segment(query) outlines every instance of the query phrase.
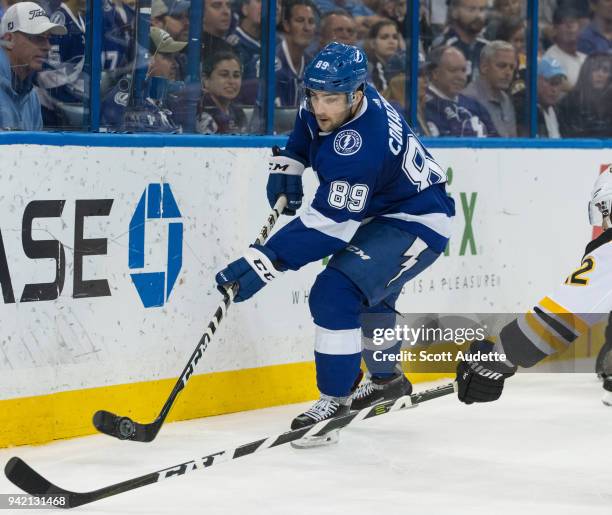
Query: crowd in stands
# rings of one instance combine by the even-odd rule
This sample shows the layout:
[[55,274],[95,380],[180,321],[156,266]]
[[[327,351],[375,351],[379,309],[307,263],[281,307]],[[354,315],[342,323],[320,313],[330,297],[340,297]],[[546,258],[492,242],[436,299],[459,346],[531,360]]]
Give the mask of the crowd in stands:
[[[137,35],[136,0],[102,0],[103,26],[101,57],[100,112],[101,130],[124,132],[191,132],[229,134],[262,132],[265,90],[262,14],[262,0],[205,0],[202,24],[199,80],[189,73],[190,0],[151,0],[148,42]],[[417,106],[414,130],[424,136],[482,137],[521,137],[530,136],[528,85],[527,0],[421,0]],[[0,130],[87,129],[90,89],[86,45],[86,0],[0,1]],[[361,46],[369,58],[369,81],[393,105],[407,115],[410,110],[406,89],[410,76],[410,42],[404,37],[409,27],[406,0],[278,0],[276,15],[275,96],[276,132],[288,132],[303,97],[302,82],[305,67],[315,53],[331,41]],[[612,138],[612,6],[612,0],[540,0],[537,87],[537,136],[545,138]]]

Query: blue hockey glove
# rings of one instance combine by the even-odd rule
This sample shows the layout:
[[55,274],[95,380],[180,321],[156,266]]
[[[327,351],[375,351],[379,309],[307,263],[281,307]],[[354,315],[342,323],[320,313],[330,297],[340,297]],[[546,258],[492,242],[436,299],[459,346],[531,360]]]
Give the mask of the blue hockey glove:
[[305,168],[305,164],[294,158],[284,154],[276,145],[272,150],[274,155],[269,159],[269,175],[267,185],[267,198],[272,208],[281,194],[287,196],[287,206],[282,213],[291,216],[295,215],[297,210],[301,207],[303,194],[302,181],[302,174]]
[[458,400],[470,405],[475,402],[489,402],[497,400],[502,394],[505,379],[514,375],[516,367],[510,368],[504,363],[494,359],[493,345],[490,341],[473,341],[468,352],[472,356],[481,356],[474,359],[460,362],[457,367]]
[[241,302],[247,300],[275,278],[283,272],[275,267],[273,263],[276,259],[275,253],[270,249],[260,245],[254,244],[249,247],[244,256],[232,262],[225,268],[216,274],[215,281],[220,292],[226,295],[225,287],[229,287],[233,283],[238,283],[238,291],[234,299],[235,302]]

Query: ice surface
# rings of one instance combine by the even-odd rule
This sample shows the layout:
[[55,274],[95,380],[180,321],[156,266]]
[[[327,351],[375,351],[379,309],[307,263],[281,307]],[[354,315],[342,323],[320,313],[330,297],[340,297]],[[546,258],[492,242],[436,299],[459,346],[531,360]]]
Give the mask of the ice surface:
[[[417,409],[407,410],[361,422],[341,432],[340,444],[326,448],[297,450],[285,445],[77,508],[80,513],[121,514],[291,515],[401,513],[418,515],[467,514],[610,515],[612,511],[611,451],[612,411],[600,402],[603,391],[594,374],[520,374],[508,380],[502,399],[492,404],[464,406],[452,395],[426,402]],[[294,415],[310,404],[305,403],[165,425],[154,443],[123,442],[101,435],[37,446],[0,450],[1,467],[12,455],[18,455],[58,486],[74,490],[91,490],[284,431]],[[0,480],[0,493],[19,493],[3,474]],[[431,385],[419,384],[416,389],[425,389]]]

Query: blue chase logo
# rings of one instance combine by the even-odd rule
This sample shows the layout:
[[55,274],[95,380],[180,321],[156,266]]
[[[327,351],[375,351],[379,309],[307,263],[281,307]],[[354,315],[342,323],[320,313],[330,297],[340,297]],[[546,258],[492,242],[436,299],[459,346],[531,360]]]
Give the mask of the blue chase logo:
[[167,220],[167,262],[165,271],[143,271],[130,274],[137,291],[145,308],[163,306],[169,297],[182,266],[183,232],[183,223],[175,220],[180,220],[181,215],[169,184],[149,184],[142,194],[129,225],[129,270],[145,269],[145,228],[148,220]]
[[362,143],[362,139],[359,133],[354,130],[343,130],[337,134],[334,140],[334,149],[337,154],[347,156],[355,154],[361,147]]

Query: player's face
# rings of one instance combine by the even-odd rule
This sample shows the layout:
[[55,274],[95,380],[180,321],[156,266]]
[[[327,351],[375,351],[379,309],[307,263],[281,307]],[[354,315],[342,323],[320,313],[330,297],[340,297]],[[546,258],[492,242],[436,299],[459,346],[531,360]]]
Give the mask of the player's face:
[[444,94],[452,98],[459,94],[465,87],[467,80],[467,63],[462,53],[451,47],[443,55],[439,66],[432,72],[432,83]]
[[223,37],[229,29],[231,21],[231,9],[230,0],[208,0],[205,2],[204,17],[204,22],[203,26],[205,31],[219,37]]
[[333,41],[349,45],[355,45],[357,41],[357,29],[355,20],[351,17],[340,14],[332,14],[326,18],[325,24],[322,28],[321,33],[321,45],[322,47]]
[[289,22],[284,21],[283,25],[286,35],[287,40],[299,47],[305,48],[309,46],[315,36],[316,22],[315,15],[311,7],[304,5],[293,5]]
[[234,59],[220,60],[215,66],[209,78],[204,79],[204,85],[207,91],[219,99],[229,102],[235,99],[238,95],[240,91],[242,74],[240,64]]
[[455,21],[462,29],[471,34],[475,35],[481,32],[485,25],[486,19],[487,0],[462,0],[456,9],[455,14]]
[[341,93],[337,94],[320,91],[310,90],[310,100],[315,117],[321,130],[325,132],[331,132],[344,123],[349,115],[349,108],[346,94]]
[[164,29],[177,41],[188,41],[189,21],[188,13],[184,13],[171,16],[164,16]]
[[379,59],[386,61],[396,53],[399,47],[399,35],[395,25],[386,25],[381,27],[376,37],[373,42],[373,48],[375,53]]
[[514,50],[502,50],[495,53],[488,62],[482,64],[482,71],[483,75],[493,89],[507,91],[511,85],[516,67],[516,56]]
[[24,77],[33,72],[41,70],[46,59],[47,59],[50,48],[49,34],[32,35],[19,32],[14,32],[7,35],[13,46],[10,52],[10,60],[13,71],[20,77]]
[[261,0],[248,0],[242,7],[242,12],[243,16],[247,19],[253,24],[260,25],[261,21],[261,6],[262,8]]

